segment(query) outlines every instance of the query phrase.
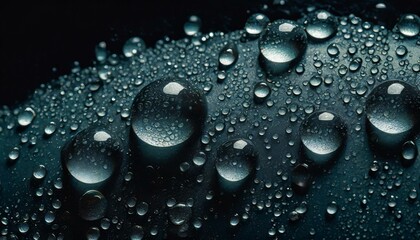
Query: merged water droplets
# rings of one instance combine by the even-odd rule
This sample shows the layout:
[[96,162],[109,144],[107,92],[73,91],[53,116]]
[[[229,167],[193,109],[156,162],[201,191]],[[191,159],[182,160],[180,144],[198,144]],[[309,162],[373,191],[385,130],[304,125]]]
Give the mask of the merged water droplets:
[[247,178],[251,175],[255,168],[257,157],[257,153],[255,149],[253,144],[249,140],[243,139],[235,139],[237,140],[226,141],[223,145],[219,147],[217,154],[216,166],[216,170],[218,175],[221,186],[224,190],[234,191],[240,188]]
[[68,172],[71,177],[80,182],[86,184],[92,184],[101,183],[109,179],[119,168],[122,160],[121,145],[119,141],[109,130],[99,127],[90,127],[82,131],[75,136],[73,138],[62,150],[62,154],[61,155],[63,168]]
[[338,23],[335,17],[328,12],[324,10],[320,10],[322,11],[315,12],[314,14],[309,15],[307,20],[305,22],[305,29],[308,35],[312,40],[319,41],[324,41],[336,35]]
[[366,110],[367,122],[371,141],[376,144],[385,148],[395,146],[401,144],[408,137],[418,132],[420,109],[420,94],[418,90],[407,83],[400,81],[395,80],[385,82],[375,87],[369,95],[366,102]]
[[163,160],[173,159],[176,154],[182,153],[189,144],[194,143],[195,139],[201,134],[207,111],[207,104],[206,100],[199,90],[193,87],[190,82],[178,79],[161,79],[153,82],[143,88],[136,97],[132,105],[131,122],[132,129],[137,147],[141,154],[148,159]]
[[259,40],[260,58],[262,65],[269,74],[277,75],[286,71],[295,65],[305,52],[307,45],[307,37],[305,32],[302,27],[293,21],[287,20],[276,20],[268,25],[261,35]]
[[333,160],[343,147],[344,146],[347,134],[347,129],[345,124],[339,116],[331,112],[324,111],[322,112],[316,112],[308,116],[302,123],[300,127],[301,140],[304,152],[307,158],[314,164],[319,165],[323,165]]

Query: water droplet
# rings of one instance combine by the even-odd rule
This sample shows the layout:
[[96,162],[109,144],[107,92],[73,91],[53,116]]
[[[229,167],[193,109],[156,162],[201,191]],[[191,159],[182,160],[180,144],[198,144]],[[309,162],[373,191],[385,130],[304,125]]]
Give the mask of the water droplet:
[[29,230],[29,224],[26,222],[22,222],[24,223],[20,223],[18,227],[19,232],[23,234],[27,233]]
[[318,76],[314,76],[310,79],[309,83],[312,87],[316,87],[320,86],[323,80],[322,77]]
[[254,88],[254,100],[258,103],[260,103],[264,101],[270,94],[271,93],[271,89],[267,84],[263,82],[260,82],[256,84]]
[[90,127],[77,134],[62,150],[62,162],[63,168],[67,170],[71,177],[84,184],[94,184],[103,182],[109,179],[119,167],[122,159],[120,145],[118,139],[114,138],[110,132],[110,131],[97,127]]
[[34,169],[33,174],[33,176],[35,179],[42,180],[46,175],[47,174],[47,170],[44,165],[39,165]]
[[79,201],[79,216],[88,221],[94,221],[103,218],[105,215],[107,207],[107,201],[105,197],[101,192],[94,190],[89,190],[83,194]]
[[197,34],[200,30],[201,26],[201,19],[197,16],[193,15],[191,16],[190,16],[188,21],[184,24],[184,32],[185,32],[187,36],[193,36]]
[[416,144],[412,141],[406,141],[402,146],[402,152],[401,152],[403,163],[405,166],[409,166],[413,164],[417,157],[418,153],[418,149]]
[[86,235],[86,239],[89,240],[98,240],[100,237],[100,230],[96,227],[91,227],[87,230]]
[[18,124],[23,127],[27,126],[31,124],[36,115],[36,112],[30,107],[28,107],[23,110],[23,111],[19,113],[18,118]]
[[204,152],[200,152],[200,153],[195,156],[194,155],[193,162],[196,166],[201,166],[205,164],[207,156],[206,158],[206,156]]
[[326,211],[328,217],[332,217],[335,216],[338,210],[338,206],[336,202],[334,201],[332,201],[332,202],[328,204]]
[[307,164],[300,164],[294,168],[292,172],[292,177],[291,182],[292,180],[292,186],[295,191],[299,193],[306,193],[309,187],[311,177],[309,172],[309,168]]
[[55,132],[57,127],[56,126],[55,122],[51,122],[45,127],[44,132],[47,136],[51,135]]
[[420,30],[420,19],[417,15],[413,14],[408,14],[401,16],[401,17],[399,21],[396,25],[396,27],[401,34],[407,37],[413,37],[419,34]]
[[400,45],[396,48],[396,52],[395,52],[397,56],[402,57],[404,57],[407,53],[407,49],[404,45]]
[[106,61],[107,55],[106,43],[102,41],[95,47],[95,51],[96,59],[100,62]]
[[288,20],[277,20],[268,24],[268,25],[261,35],[259,41],[259,47],[261,55],[261,59],[263,66],[267,73],[277,75],[286,71],[296,64],[305,51],[307,44],[307,37],[305,32],[302,27],[295,22]]
[[136,211],[139,216],[143,216],[147,214],[149,207],[149,205],[145,202],[141,202],[137,205],[136,210]]
[[181,153],[195,141],[201,133],[205,119],[207,110],[207,104],[206,100],[201,93],[188,82],[183,80],[175,80],[165,79],[155,81],[144,87],[136,97],[132,106],[131,122],[132,128],[138,148],[141,154],[148,159],[167,160],[174,159],[174,155]]
[[243,183],[253,172],[256,164],[257,156],[254,146],[250,141],[243,139],[235,139],[237,140],[226,141],[223,145],[219,147],[217,154],[216,166],[216,170],[218,174],[220,182],[222,186],[225,190],[237,190]]
[[305,23],[305,29],[309,37],[314,40],[319,41],[323,41],[334,36],[336,34],[337,30],[337,26],[338,24],[336,18],[328,12],[324,10],[320,10],[320,11],[310,15]]
[[136,225],[132,227],[131,231],[130,240],[142,240],[144,236],[144,231],[142,227],[138,225]]
[[263,14],[259,13],[257,13],[252,15],[251,15],[246,22],[245,26],[245,30],[247,33],[249,35],[253,37],[259,36],[269,22],[269,18]]
[[339,49],[335,43],[330,44],[327,48],[327,52],[329,55],[329,56],[333,57],[337,56],[340,52]]
[[171,223],[177,226],[179,226],[189,222],[191,218],[192,214],[192,210],[191,207],[181,203],[179,203],[169,209],[168,213]]
[[146,48],[145,42],[139,37],[132,37],[127,40],[123,46],[123,52],[124,56],[128,58],[132,57],[137,54],[138,54]]
[[416,133],[414,130],[419,126],[420,107],[420,94],[417,89],[405,82],[393,80],[385,82],[375,87],[369,95],[366,102],[366,107],[367,121],[370,139],[373,143],[383,147],[388,150],[394,148],[388,148],[401,144],[408,137]]
[[229,221],[231,226],[234,227],[238,225],[240,221],[238,214],[235,214],[235,216],[231,217],[230,221]]
[[19,148],[15,147],[9,152],[8,156],[11,161],[14,161],[19,158],[20,152]]
[[316,112],[308,116],[302,123],[300,127],[301,141],[306,155],[313,164],[322,165],[329,162],[335,158],[345,143],[347,132],[346,125],[340,117],[331,112],[324,111],[322,112]]
[[361,66],[363,61],[362,60],[361,58],[357,57],[355,58],[350,62],[349,66],[349,70],[352,72],[354,72],[360,69]]
[[219,63],[219,67],[222,69],[226,69],[233,65],[237,60],[238,58],[238,50],[236,45],[232,43],[228,43],[227,45],[223,47],[219,54],[219,59],[218,57]]

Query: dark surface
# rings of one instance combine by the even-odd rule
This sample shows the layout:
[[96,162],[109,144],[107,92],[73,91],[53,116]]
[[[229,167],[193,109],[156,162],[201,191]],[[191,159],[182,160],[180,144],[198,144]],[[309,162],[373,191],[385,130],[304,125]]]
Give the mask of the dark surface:
[[[313,6],[326,9],[337,15],[346,15],[352,13],[362,16],[366,19],[392,26],[399,15],[407,12],[418,13],[420,8],[417,0],[361,1],[356,4],[352,1],[330,1],[326,0],[314,1],[288,0],[284,6],[272,5],[273,1],[261,0],[257,1],[245,0],[212,0],[196,1],[192,0],[126,1],[10,1],[1,5],[0,10],[1,37],[0,46],[0,105],[7,105],[11,106],[26,99],[28,95],[38,86],[62,75],[70,73],[74,61],[79,61],[82,68],[91,65],[95,58],[94,53],[94,46],[101,41],[105,41],[109,50],[114,53],[121,53],[121,47],[125,40],[134,35],[141,36],[146,42],[149,47],[166,35],[175,40],[184,37],[183,24],[191,14],[195,14],[201,17],[203,23],[202,32],[217,31],[229,31],[242,28],[247,16],[255,12],[264,12],[272,19],[286,17],[290,19],[296,19],[302,15],[308,6]],[[374,9],[375,4],[379,2],[387,3],[387,10],[379,11]],[[264,3],[268,5],[268,9],[262,11]]]

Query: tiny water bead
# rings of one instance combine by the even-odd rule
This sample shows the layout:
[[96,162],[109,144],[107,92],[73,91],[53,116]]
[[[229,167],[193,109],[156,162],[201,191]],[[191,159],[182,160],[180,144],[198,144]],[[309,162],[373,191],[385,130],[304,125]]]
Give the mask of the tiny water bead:
[[201,19],[197,16],[194,15],[190,16],[188,20],[184,25],[184,31],[187,36],[193,36],[197,34],[200,30],[201,26]]
[[83,194],[79,201],[79,216],[88,221],[94,221],[103,218],[105,215],[107,207],[107,200],[104,195],[100,192],[95,190],[89,190]]
[[251,15],[246,22],[245,26],[245,30],[249,36],[254,37],[258,37],[270,21],[269,18],[265,15],[260,13],[256,13],[256,14]]
[[257,153],[253,144],[253,143],[248,140],[244,139],[234,139],[226,142],[220,146],[217,152],[216,169],[219,179],[221,186],[226,190],[237,190],[243,183],[252,173],[254,171],[257,159]]
[[143,88],[136,97],[132,105],[131,116],[131,127],[140,153],[147,158],[153,159],[166,160],[173,158],[175,154],[181,153],[184,148],[200,135],[203,127],[207,112],[207,103],[205,97],[191,83],[184,80],[176,79],[161,79],[153,82]]
[[34,119],[36,115],[36,112],[30,107],[28,107],[23,110],[23,111],[19,113],[18,118],[18,124],[23,127],[25,127],[31,124]]
[[127,40],[123,46],[123,52],[124,56],[128,58],[132,57],[137,54],[144,50],[146,47],[146,45],[144,41],[139,37],[132,37]]
[[118,169],[122,160],[121,143],[113,135],[109,130],[93,126],[82,131],[76,135],[71,140],[62,150],[62,164],[71,177],[84,184],[94,184],[103,182],[109,179]]
[[277,75],[286,71],[295,65],[305,52],[307,45],[307,37],[305,32],[302,27],[293,21],[287,20],[277,20],[268,24],[268,25],[261,35],[259,41],[260,58],[263,66],[269,74]]
[[238,58],[238,50],[236,45],[232,43],[228,43],[227,45],[223,47],[219,54],[219,68],[224,69],[226,69],[233,65],[236,62]]
[[343,120],[337,115],[331,112],[325,111],[321,112],[315,112],[308,116],[301,124],[300,129],[301,140],[305,155],[314,165],[323,165],[333,160],[345,144],[347,133],[347,129]]
[[384,147],[389,146],[395,146],[401,144],[408,137],[417,133],[419,124],[420,108],[420,92],[414,87],[404,82],[396,80],[393,80],[382,83],[374,88],[367,98],[366,105],[366,109],[367,123],[369,128],[370,140],[374,143]]
[[322,10],[308,16],[308,20],[305,21],[305,29],[309,37],[313,40],[319,41],[323,41],[328,39],[332,37],[336,34],[337,30],[338,23],[335,16],[331,15],[328,11]]
[[402,16],[401,16],[397,24],[396,25],[397,30],[403,35],[407,37],[413,37],[417,36],[420,32],[420,19],[417,15],[413,14],[407,14]]

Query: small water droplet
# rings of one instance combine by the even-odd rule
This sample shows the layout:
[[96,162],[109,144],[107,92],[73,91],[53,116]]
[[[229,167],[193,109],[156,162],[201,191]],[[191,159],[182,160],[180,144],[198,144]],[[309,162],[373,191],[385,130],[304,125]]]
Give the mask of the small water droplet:
[[43,165],[39,165],[34,169],[33,173],[33,177],[36,179],[41,180],[46,176],[47,172],[47,170],[45,166]]
[[170,220],[173,225],[179,226],[189,222],[191,218],[192,214],[192,208],[182,203],[179,203],[169,209],[168,214]]
[[145,42],[139,37],[132,37],[127,40],[123,46],[123,52],[124,56],[128,58],[133,57],[133,56],[138,54],[144,50],[145,50],[146,46]]
[[271,89],[267,84],[263,82],[260,82],[256,84],[254,88],[254,100],[258,103],[260,103],[264,101],[270,94],[271,93]]
[[251,15],[247,20],[245,26],[245,30],[247,33],[248,34],[253,37],[259,36],[269,22],[269,18],[263,14],[259,13],[258,13]]
[[107,54],[106,43],[102,41],[95,47],[95,51],[96,59],[100,62],[104,62],[106,60],[107,56]]
[[238,58],[238,50],[236,44],[230,43],[227,44],[227,45],[223,47],[219,54],[219,59],[218,57],[219,63],[219,67],[222,69],[226,69],[233,65],[237,60]]
[[406,141],[402,146],[402,150],[401,154],[403,162],[403,163],[405,166],[409,166],[413,164],[417,157],[418,153],[418,149],[416,144],[412,141]]
[[187,36],[193,36],[197,34],[200,30],[201,26],[201,19],[197,16],[194,15],[190,16],[188,20],[184,25],[184,31]]
[[338,210],[338,206],[336,202],[334,201],[332,201],[332,202],[328,204],[326,211],[328,217],[332,217],[335,216]]
[[23,110],[23,111],[19,113],[18,118],[18,124],[23,127],[27,126],[31,124],[36,115],[36,112],[30,107],[28,107]]
[[314,40],[319,41],[323,41],[332,37],[336,34],[337,30],[337,26],[338,24],[336,18],[328,12],[324,10],[320,10],[320,11],[314,13],[309,16],[307,21],[305,23],[305,29],[309,37]]

